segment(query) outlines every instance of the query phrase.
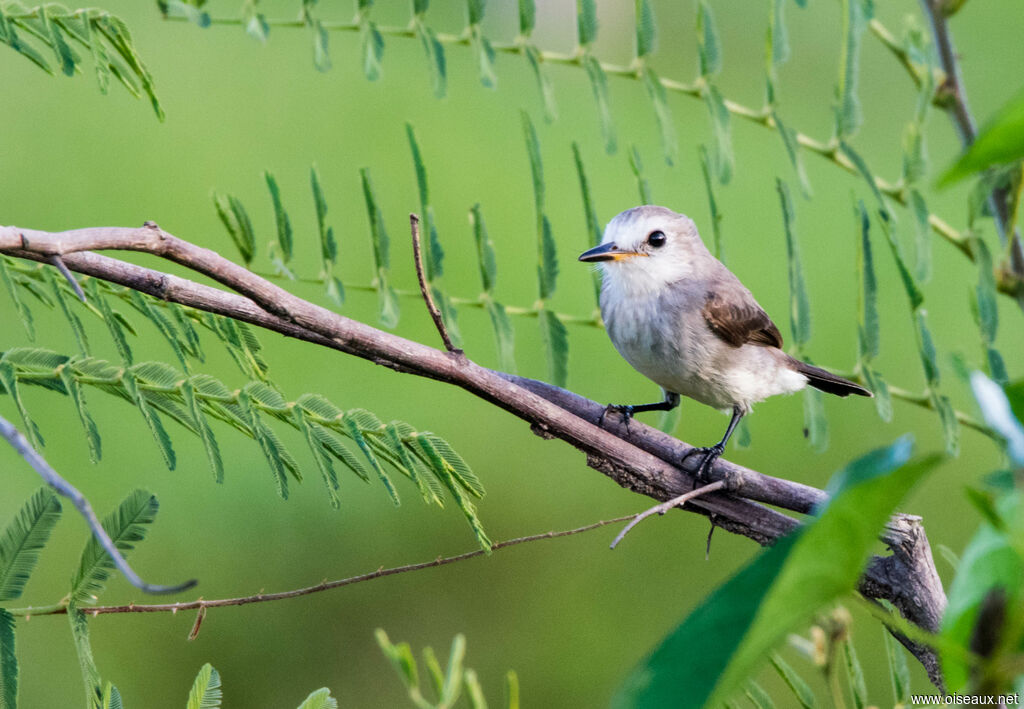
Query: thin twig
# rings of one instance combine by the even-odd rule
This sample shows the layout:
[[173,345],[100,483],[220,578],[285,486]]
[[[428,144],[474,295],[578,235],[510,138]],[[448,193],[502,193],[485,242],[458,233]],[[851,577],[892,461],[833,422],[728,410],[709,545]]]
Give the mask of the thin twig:
[[609,547],[614,549],[627,533],[640,522],[656,513],[662,516],[676,506],[682,506],[688,501],[704,494],[721,490],[727,487],[728,483],[722,479],[704,486],[696,488],[673,499],[650,508],[634,516],[632,520],[623,529]]
[[[312,586],[275,593],[259,593],[242,597],[205,600],[201,598],[190,602],[142,605],[133,603],[117,606],[100,606],[80,609],[86,613],[93,616],[105,614],[165,612],[175,612],[194,609],[202,611],[209,608],[246,605],[295,598],[393,575],[451,564],[488,554],[486,550],[478,549],[473,551],[447,557],[439,557],[430,561],[388,568],[379,568],[373,572],[331,581],[324,581]],[[633,515],[625,515],[613,519],[603,520],[569,530],[553,531],[502,541],[492,545],[491,552],[529,542],[570,536],[628,520]],[[8,610],[14,616],[27,618],[46,615],[67,614],[67,604],[57,604],[40,609],[26,608]],[[198,618],[194,628],[202,621]]]
[[441,314],[433,298],[430,287],[425,277],[420,236],[419,217],[413,213],[409,215],[416,273],[421,293],[431,317],[437,329],[448,352],[462,352],[453,345]]
[[147,593],[154,594],[170,594],[183,591],[195,586],[197,581],[193,579],[181,584],[168,586],[150,584],[144,581],[134,572],[100,523],[84,495],[57,473],[32,447],[22,434],[7,420],[0,416],[0,434],[37,472],[57,493],[69,499],[86,521],[92,533],[121,572],[132,585]]
[[47,261],[55,267],[68,282],[75,294],[81,302],[86,303],[87,299],[80,285],[59,255],[53,255]]

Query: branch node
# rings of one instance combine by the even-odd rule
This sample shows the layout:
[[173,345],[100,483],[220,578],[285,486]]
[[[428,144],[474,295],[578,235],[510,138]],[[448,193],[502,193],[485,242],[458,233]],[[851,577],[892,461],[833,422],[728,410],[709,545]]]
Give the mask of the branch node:
[[636,515],[619,534],[609,547],[613,550],[627,533],[641,521],[654,514],[663,515],[676,506],[683,506],[687,502],[702,495],[725,489],[728,485],[723,479],[691,490],[677,497],[650,508]]

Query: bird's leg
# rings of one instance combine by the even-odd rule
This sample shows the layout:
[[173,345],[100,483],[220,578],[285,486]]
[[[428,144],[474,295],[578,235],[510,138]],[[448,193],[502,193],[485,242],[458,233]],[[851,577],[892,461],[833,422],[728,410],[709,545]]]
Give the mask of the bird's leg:
[[677,407],[680,402],[680,396],[675,393],[666,391],[663,401],[654,403],[635,405],[619,405],[609,404],[602,412],[597,422],[599,426],[603,425],[604,418],[609,411],[616,411],[622,416],[628,429],[629,422],[635,414],[648,411],[669,411]]
[[686,452],[681,459],[681,463],[693,454],[703,454],[703,459],[695,474],[695,481],[702,482],[706,480],[705,476],[714,462],[723,452],[728,441],[744,414],[739,407],[734,406],[731,420],[721,441],[710,447],[695,447]]

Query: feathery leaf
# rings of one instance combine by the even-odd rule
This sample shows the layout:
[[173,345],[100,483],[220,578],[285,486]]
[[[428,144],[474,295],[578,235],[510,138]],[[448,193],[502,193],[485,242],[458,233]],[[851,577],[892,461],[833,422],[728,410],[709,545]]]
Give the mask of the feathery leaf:
[[13,616],[7,611],[0,607],[0,709],[16,709],[17,705],[19,671],[17,657],[15,641],[15,625]]
[[190,691],[187,705],[187,709],[219,709],[221,705],[222,693],[220,676],[217,670],[210,664],[206,662],[200,670],[195,679]]
[[12,600],[20,597],[26,583],[34,568],[39,556],[61,514],[61,506],[55,494],[45,486],[36,491],[7,526],[0,538],[0,601]]

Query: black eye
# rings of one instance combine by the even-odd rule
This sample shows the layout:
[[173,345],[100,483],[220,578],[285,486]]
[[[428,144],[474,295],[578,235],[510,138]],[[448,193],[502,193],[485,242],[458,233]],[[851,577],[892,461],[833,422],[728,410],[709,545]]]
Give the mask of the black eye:
[[667,237],[661,230],[651,232],[647,238],[647,243],[653,247],[658,248],[662,246],[666,243]]

